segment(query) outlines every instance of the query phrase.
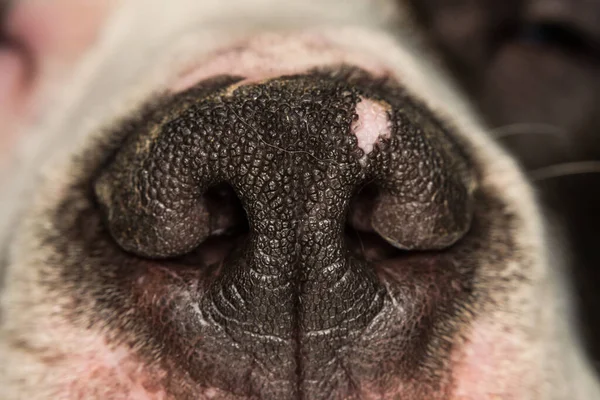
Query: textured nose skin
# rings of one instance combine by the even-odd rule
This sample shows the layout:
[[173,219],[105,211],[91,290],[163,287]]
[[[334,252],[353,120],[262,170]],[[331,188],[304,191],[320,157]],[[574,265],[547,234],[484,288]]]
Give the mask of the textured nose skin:
[[[213,380],[226,379],[220,386],[243,386],[265,398],[324,398],[345,379],[339,364],[341,352],[359,339],[383,308],[387,292],[368,261],[356,257],[347,247],[343,232],[351,199],[367,183],[375,182],[381,189],[381,198],[373,211],[372,225],[389,242],[399,248],[439,248],[450,245],[463,235],[470,225],[472,180],[465,160],[455,153],[452,145],[430,121],[402,98],[380,98],[373,89],[322,74],[279,78],[256,84],[234,85],[235,79],[210,92],[200,88],[177,95],[170,108],[147,121],[147,126],[134,132],[99,177],[94,187],[113,238],[126,250],[147,257],[173,257],[193,250],[213,234],[214,219],[202,195],[211,187],[223,183],[230,184],[244,207],[250,228],[247,239],[224,260],[215,278],[199,284],[205,289],[193,299],[179,330],[169,333],[179,346],[189,348],[193,336],[191,368]],[[385,103],[393,133],[365,156],[351,128],[361,116],[355,111],[363,99]],[[231,360],[236,360],[235,373],[223,374]],[[408,122],[409,118],[422,123],[416,128]]]

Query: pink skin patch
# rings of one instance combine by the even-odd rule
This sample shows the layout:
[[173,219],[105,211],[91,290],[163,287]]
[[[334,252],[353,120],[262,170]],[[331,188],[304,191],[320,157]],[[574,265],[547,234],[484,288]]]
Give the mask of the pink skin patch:
[[[82,360],[68,360],[72,362],[79,362],[75,369],[70,369],[72,379],[64,384],[59,393],[64,394],[66,398],[78,399],[93,398],[120,398],[132,400],[167,400],[167,394],[157,383],[157,377],[148,376],[143,365],[134,362],[126,349],[120,349],[115,351],[106,349],[96,353],[82,354]],[[73,372],[78,373],[74,377]]]
[[330,43],[324,36],[310,32],[302,32],[294,34],[267,33],[236,43],[225,49],[212,53],[182,69],[175,80],[170,86],[171,91],[176,92],[185,90],[195,85],[201,81],[219,75],[237,75],[247,78],[238,85],[262,81],[285,75],[304,73],[312,69],[330,66],[349,65],[357,66],[377,76],[385,76],[390,74],[389,70],[382,64],[377,62],[371,57],[355,50],[339,48]]
[[[137,358],[128,347],[107,345],[107,340],[100,335],[86,330],[79,330],[61,326],[53,331],[64,341],[64,349],[38,347],[34,344],[36,358],[44,373],[38,387],[39,393],[52,393],[48,398],[59,399],[94,399],[137,400],[165,400],[169,397],[162,385],[162,381],[167,375],[164,371],[144,363]],[[39,368],[34,364],[33,368]]]
[[358,147],[365,153],[361,161],[366,160],[366,156],[372,151],[377,141],[381,138],[390,138],[391,134],[391,123],[389,119],[389,114],[391,107],[387,104],[369,99],[362,98],[356,107],[356,112],[359,118],[352,125],[352,131],[358,139]]
[[538,374],[541,366],[535,364],[536,356],[527,353],[531,351],[527,341],[522,332],[514,332],[505,327],[497,326],[490,321],[476,321],[469,338],[463,345],[457,348],[454,354],[454,361],[453,374],[455,382],[454,392],[451,398],[458,400],[482,400],[517,399],[534,398],[540,383]]

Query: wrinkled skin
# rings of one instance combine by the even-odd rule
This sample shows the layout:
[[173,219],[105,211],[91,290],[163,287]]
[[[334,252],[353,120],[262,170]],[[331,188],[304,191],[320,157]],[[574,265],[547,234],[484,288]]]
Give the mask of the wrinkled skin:
[[[33,2],[23,8],[10,29],[30,53],[22,61],[38,72],[11,78],[25,111],[3,129],[42,142],[40,147],[24,141],[22,161],[4,177],[0,221],[3,275],[0,386],[2,398],[185,399],[189,398],[338,399],[586,399],[599,397],[597,380],[579,343],[578,326],[570,315],[569,257],[542,214],[529,186],[513,160],[499,148],[444,73],[434,68],[426,43],[436,42],[436,30],[427,22],[427,6],[411,17],[404,3],[330,0],[325,2],[241,2],[225,9],[220,2],[172,1],[167,8],[134,0],[86,10],[93,17],[69,34],[31,34]],[[510,122],[512,103],[490,88],[492,100],[506,105],[498,120]],[[476,100],[489,122],[500,107]],[[47,8],[58,15],[74,9],[68,0]],[[477,99],[474,88],[487,85],[462,81],[469,94]],[[441,52],[453,63],[451,42]],[[559,121],[576,121],[567,108]],[[33,109],[38,116],[35,124],[27,123]],[[82,39],[67,46],[65,36]],[[57,93],[49,82],[65,86]],[[416,29],[418,20],[431,31]]]

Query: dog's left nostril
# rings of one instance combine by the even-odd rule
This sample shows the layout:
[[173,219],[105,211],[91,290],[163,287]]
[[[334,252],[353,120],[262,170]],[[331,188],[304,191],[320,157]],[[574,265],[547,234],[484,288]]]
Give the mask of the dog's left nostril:
[[471,170],[462,156],[447,142],[443,140],[444,134],[437,125],[425,120],[419,121],[418,135],[407,135],[407,142],[416,141],[411,144],[395,142],[396,148],[392,148],[391,156],[378,170],[378,180],[379,194],[372,211],[371,224],[374,230],[395,247],[406,250],[436,250],[448,247],[463,237],[470,227],[473,211],[475,181]]
[[[444,135],[433,126],[428,126],[427,122],[421,121],[420,130],[432,130],[423,134],[431,140],[420,140],[420,136],[416,136],[417,146],[404,143],[404,148],[395,147],[399,142],[392,139],[388,154],[377,154],[372,162],[376,165],[373,181],[358,191],[352,199],[347,219],[347,237],[354,245],[359,245],[363,256],[367,259],[374,260],[388,258],[399,250],[439,250],[450,246],[463,237],[470,227],[473,211],[473,193],[475,186],[474,178],[464,159],[438,139]],[[380,157],[386,159],[378,165],[377,161]],[[381,243],[381,239],[385,240],[386,244]]]
[[368,184],[359,189],[352,198],[346,219],[345,230],[345,239],[347,247],[355,257],[374,263],[390,259],[396,258],[401,255],[404,251],[394,246],[384,239],[375,231],[372,224],[373,210],[380,195],[380,193],[376,185],[372,184]]
[[358,223],[377,233],[391,245],[400,250],[439,250],[450,246],[463,237],[470,228],[474,205],[475,176],[469,163],[460,149],[449,137],[447,129],[416,105],[408,102],[396,110],[393,116],[396,134],[389,138],[385,151],[374,152],[369,163],[373,189],[368,189],[362,197],[369,204],[368,209],[362,206],[362,217]]

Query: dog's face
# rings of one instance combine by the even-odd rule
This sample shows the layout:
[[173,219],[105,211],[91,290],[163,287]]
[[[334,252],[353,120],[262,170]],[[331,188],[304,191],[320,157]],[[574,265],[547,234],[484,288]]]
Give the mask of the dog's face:
[[116,5],[101,36],[69,81],[60,100],[39,126],[41,146],[30,151],[16,173],[6,180],[0,219],[4,252],[0,388],[3,398],[185,399],[189,398],[258,399],[378,399],[595,398],[596,382],[580,351],[568,312],[568,287],[561,271],[563,255],[550,239],[532,193],[512,159],[497,147],[444,74],[434,68],[417,44],[420,33],[402,4],[384,1],[239,1],[231,2],[179,0],[165,3],[139,0]]

